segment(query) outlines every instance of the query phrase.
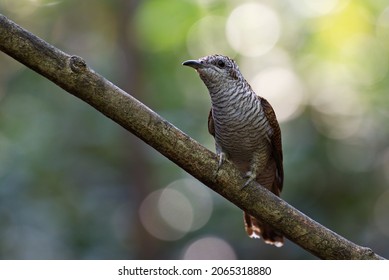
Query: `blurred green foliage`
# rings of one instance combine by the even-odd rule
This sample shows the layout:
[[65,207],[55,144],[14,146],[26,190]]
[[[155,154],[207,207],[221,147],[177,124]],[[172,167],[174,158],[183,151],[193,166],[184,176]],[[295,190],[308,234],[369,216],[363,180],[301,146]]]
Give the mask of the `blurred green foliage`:
[[[213,150],[213,139],[207,132],[207,116],[210,105],[208,94],[197,74],[181,66],[182,61],[217,52],[226,52],[235,58],[248,81],[258,85],[257,92],[270,100],[280,118],[283,136],[285,171],[284,199],[317,221],[354,242],[371,248],[383,256],[389,257],[389,148],[389,106],[389,5],[384,1],[352,1],[344,0],[322,1],[233,1],[204,0],[164,1],[160,0],[138,1],[91,1],[9,0],[0,2],[0,12],[15,22],[66,52],[83,57],[91,67],[137,98],[204,145]],[[194,258],[283,259],[310,259],[314,257],[289,241],[279,250],[246,237],[240,210],[206,188],[159,154],[104,116],[4,54],[0,54],[0,259],[171,259]],[[232,14],[248,10],[236,8],[247,3],[264,14],[256,18],[268,20],[275,26],[264,26],[273,34],[272,41],[265,41],[264,31],[256,32],[265,22],[250,22],[251,34],[243,39],[244,29],[237,35],[230,30],[234,25]],[[251,41],[264,47],[263,53],[254,55],[247,48]],[[246,16],[238,13],[243,22]]]

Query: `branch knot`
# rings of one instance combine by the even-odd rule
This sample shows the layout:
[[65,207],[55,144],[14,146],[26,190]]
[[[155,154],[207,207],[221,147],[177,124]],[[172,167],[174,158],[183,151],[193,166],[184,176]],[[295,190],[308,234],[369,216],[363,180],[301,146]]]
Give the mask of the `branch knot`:
[[87,66],[85,60],[78,56],[72,55],[69,61],[71,70],[76,73],[79,73],[85,70]]

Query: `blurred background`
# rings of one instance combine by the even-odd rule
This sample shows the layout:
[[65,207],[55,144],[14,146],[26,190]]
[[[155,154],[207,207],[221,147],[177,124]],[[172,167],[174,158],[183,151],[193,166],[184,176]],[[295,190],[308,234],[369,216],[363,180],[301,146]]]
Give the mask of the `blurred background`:
[[[370,247],[380,255],[389,257],[389,32],[389,4],[385,0],[367,1],[333,0],[222,1],[218,0],[146,1],[5,0],[0,2],[0,12],[28,30],[67,53],[83,57],[92,68],[137,98],[179,128],[213,151],[214,141],[207,131],[207,119],[210,101],[206,88],[194,71],[181,65],[182,61],[216,53],[228,55],[237,61],[243,74],[258,94],[268,99],[275,109],[282,128],[284,153],[285,183],[282,198],[317,221],[355,243]],[[316,259],[288,240],[282,249],[266,245],[261,241],[249,239],[244,232],[241,210],[207,188],[148,146],[89,106],[4,54],[0,52],[0,259]]]

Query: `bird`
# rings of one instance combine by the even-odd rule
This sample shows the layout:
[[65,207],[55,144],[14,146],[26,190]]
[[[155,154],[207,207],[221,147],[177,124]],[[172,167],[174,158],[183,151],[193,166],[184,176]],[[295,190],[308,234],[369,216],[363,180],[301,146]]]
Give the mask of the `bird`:
[[[242,188],[247,187],[251,182],[255,181],[275,194],[280,197],[284,179],[283,157],[280,127],[273,109],[269,102],[264,98],[256,94],[241,73],[239,68],[235,61],[224,55],[215,54],[206,56],[195,60],[186,60],[181,64],[195,69],[208,90],[211,100],[211,107],[208,117],[208,131],[214,137],[216,152],[218,160],[217,172],[225,160],[231,161],[243,174],[247,180]],[[262,238],[265,243],[281,247],[284,243],[283,235],[268,224],[244,212],[244,218],[245,230],[250,238]]]

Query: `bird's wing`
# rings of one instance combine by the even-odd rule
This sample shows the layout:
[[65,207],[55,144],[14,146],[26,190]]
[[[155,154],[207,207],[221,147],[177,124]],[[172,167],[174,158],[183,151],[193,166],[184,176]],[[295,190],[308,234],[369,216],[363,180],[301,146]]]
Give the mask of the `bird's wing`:
[[276,181],[275,183],[278,190],[281,191],[283,186],[284,177],[283,164],[283,155],[282,151],[281,132],[274,110],[270,104],[267,100],[263,98],[258,96],[260,100],[264,110],[265,115],[272,129],[272,134],[268,136],[272,147],[273,154],[276,164]]
[[211,135],[215,137],[215,131],[214,122],[212,114],[212,110],[211,108],[208,116],[208,130]]

